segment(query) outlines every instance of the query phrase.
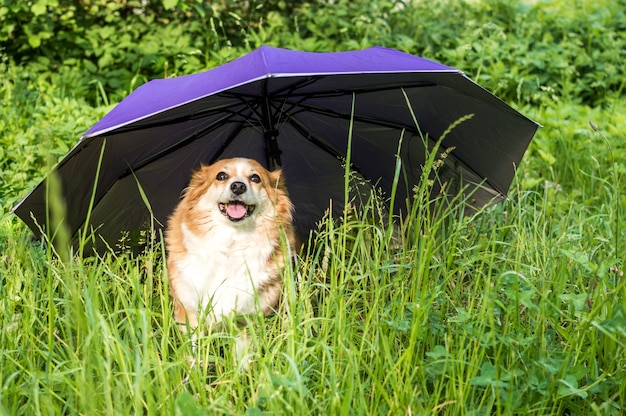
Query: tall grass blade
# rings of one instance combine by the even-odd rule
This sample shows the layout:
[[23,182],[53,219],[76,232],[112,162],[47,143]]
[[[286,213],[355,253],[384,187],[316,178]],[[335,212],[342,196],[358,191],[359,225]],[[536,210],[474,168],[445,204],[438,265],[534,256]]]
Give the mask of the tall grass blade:
[[106,139],[103,139],[97,164],[96,172],[93,181],[93,189],[90,198],[83,230],[79,234],[79,240],[78,247],[79,257],[83,257],[84,249],[86,246],[88,237],[89,238],[95,239],[94,233],[93,235],[94,230],[90,230],[91,224],[91,216],[93,211],[102,164],[104,154],[106,146]]

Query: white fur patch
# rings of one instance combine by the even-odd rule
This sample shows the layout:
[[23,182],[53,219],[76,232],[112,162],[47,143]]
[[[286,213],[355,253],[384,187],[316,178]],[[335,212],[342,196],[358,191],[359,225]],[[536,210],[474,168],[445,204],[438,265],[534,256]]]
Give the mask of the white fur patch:
[[198,310],[198,312],[208,314],[208,322],[219,322],[222,316],[235,312],[239,314],[253,313],[256,309],[256,288],[268,281],[267,264],[266,260],[272,253],[272,245],[267,237],[267,233],[234,229],[230,227],[215,227],[214,231],[208,235],[199,237],[190,232],[185,225],[181,225],[184,236],[184,243],[188,251],[186,256],[178,260],[175,264],[180,276],[177,291],[179,300],[188,311]]

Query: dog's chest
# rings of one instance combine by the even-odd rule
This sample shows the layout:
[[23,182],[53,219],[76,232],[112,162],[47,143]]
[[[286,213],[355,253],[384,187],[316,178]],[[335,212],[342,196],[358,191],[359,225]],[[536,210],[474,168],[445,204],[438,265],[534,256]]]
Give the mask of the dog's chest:
[[199,237],[183,229],[187,254],[178,264],[180,277],[186,287],[183,303],[193,307],[210,305],[215,315],[224,315],[234,311],[241,313],[254,313],[255,295],[259,286],[271,278],[274,272],[269,266],[273,249],[271,241],[261,233],[226,230],[214,232],[207,236]]

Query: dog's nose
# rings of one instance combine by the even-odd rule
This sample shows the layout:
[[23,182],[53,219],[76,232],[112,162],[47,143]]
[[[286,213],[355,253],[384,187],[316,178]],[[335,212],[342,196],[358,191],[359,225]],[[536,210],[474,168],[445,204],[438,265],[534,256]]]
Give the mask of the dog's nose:
[[232,192],[237,195],[241,195],[242,193],[246,192],[246,185],[242,182],[236,181],[238,182],[233,182],[230,187]]

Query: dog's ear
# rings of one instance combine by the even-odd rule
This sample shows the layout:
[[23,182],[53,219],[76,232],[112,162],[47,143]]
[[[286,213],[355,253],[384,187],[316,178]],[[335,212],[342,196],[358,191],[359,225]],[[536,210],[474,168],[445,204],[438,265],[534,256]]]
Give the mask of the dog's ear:
[[293,213],[294,207],[289,198],[286,182],[281,169],[269,172],[270,183],[268,193],[275,205],[277,215],[283,227],[287,227],[291,230],[291,224],[293,220]]
[[287,195],[287,189],[284,177],[280,168],[269,173],[270,181],[270,185],[273,189],[278,190]]
[[199,168],[194,171],[191,177],[190,183],[189,186],[192,187],[196,187],[200,185],[205,182],[208,178],[210,167],[205,165],[201,165]]
[[198,169],[193,172],[188,188],[186,188],[185,193],[185,197],[193,200],[201,196],[205,191],[212,181],[212,171],[210,166],[202,165]]

